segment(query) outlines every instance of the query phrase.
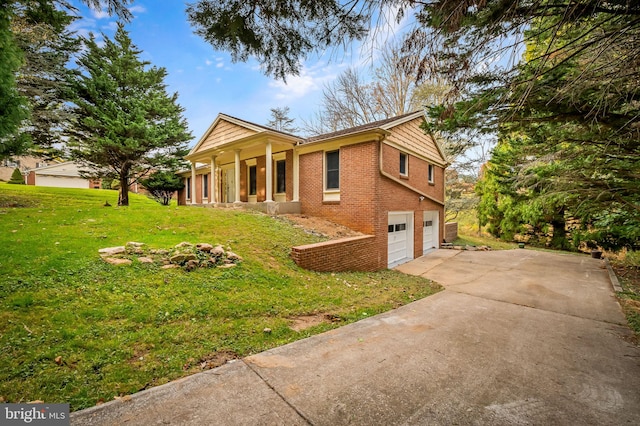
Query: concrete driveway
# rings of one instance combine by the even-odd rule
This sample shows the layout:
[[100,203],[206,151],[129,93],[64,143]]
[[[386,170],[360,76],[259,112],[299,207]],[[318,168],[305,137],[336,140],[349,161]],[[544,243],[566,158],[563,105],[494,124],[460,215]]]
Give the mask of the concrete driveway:
[[72,414],[72,424],[281,425],[420,425],[481,424],[504,425],[548,424],[603,425],[640,424],[640,349],[627,342],[630,335],[602,261],[579,256],[523,250],[484,252],[439,251],[404,265],[397,269],[436,280],[447,288],[443,292],[400,308],[332,331],[265,352],[134,395],[127,401],[117,401]]

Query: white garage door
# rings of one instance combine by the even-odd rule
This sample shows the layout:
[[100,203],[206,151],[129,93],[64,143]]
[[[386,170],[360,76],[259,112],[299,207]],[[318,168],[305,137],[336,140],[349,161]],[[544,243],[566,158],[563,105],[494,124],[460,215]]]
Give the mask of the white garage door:
[[78,177],[68,177],[46,176],[42,176],[36,175],[36,180],[35,182],[36,186],[58,187],[65,188],[90,188],[89,181],[85,179]]
[[413,239],[412,234],[413,213],[407,212],[390,212],[388,222],[388,267],[391,268],[403,263],[413,258]]
[[438,248],[438,211],[425,211],[423,214],[423,254],[435,248]]

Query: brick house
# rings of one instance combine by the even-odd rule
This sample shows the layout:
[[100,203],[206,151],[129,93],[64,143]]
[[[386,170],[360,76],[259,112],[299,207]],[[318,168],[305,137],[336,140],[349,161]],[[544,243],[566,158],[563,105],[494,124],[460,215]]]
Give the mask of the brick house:
[[392,267],[417,257],[439,246],[444,236],[444,173],[447,161],[439,145],[420,128],[424,118],[423,112],[415,112],[353,128],[305,139],[222,114],[217,117],[186,158],[192,163],[191,171],[183,172],[186,188],[178,193],[178,204],[222,206],[227,205],[243,205],[272,214],[285,213],[298,213],[326,218],[365,234],[364,236],[292,248],[292,257],[300,266],[318,271],[374,270]]

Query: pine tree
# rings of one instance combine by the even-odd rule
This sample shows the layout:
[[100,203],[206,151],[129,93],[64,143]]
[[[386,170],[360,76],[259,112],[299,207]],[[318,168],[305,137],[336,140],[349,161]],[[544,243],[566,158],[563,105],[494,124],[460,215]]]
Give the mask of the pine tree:
[[70,142],[73,158],[92,168],[97,176],[116,178],[120,184],[118,205],[127,206],[129,185],[152,170],[175,170],[184,162],[182,158],[187,152],[187,143],[192,137],[187,128],[186,120],[182,117],[183,109],[177,103],[177,94],[168,95],[163,81],[167,74],[165,68],[149,67],[150,63],[139,58],[141,52],[133,43],[123,26],[119,24],[113,40],[103,35],[105,40],[103,48],[98,45],[93,34],[85,40],[86,50],[78,60],[81,71],[71,84],[74,95],[75,111],[80,117],[73,130],[73,136]]
[[272,118],[267,124],[267,126],[279,131],[290,133],[294,133],[298,130],[293,124],[295,120],[289,117],[290,108],[286,107],[280,108],[276,107],[270,109]]
[[184,183],[182,178],[172,172],[164,171],[154,172],[149,178],[141,179],[140,183],[149,193],[153,199],[166,206],[169,205],[174,193],[184,188]]
[[12,9],[12,2],[0,0],[0,159],[22,153],[27,149],[27,140],[14,136],[22,122],[28,115],[26,99],[20,95],[16,89],[15,75],[22,63],[22,56],[11,31]]
[[45,151],[62,142],[65,131],[73,117],[68,104],[68,92],[67,87],[71,71],[68,67],[71,57],[78,49],[79,42],[67,28],[75,19],[66,12],[57,8],[53,1],[24,2],[22,7],[18,8],[14,17],[12,27],[16,43],[22,52],[24,60],[17,77],[16,84],[18,92],[28,100],[30,116],[20,130],[23,137],[28,137],[40,151]]
[[23,176],[19,168],[15,168],[12,174],[10,180],[6,183],[11,184],[25,184],[25,181]]

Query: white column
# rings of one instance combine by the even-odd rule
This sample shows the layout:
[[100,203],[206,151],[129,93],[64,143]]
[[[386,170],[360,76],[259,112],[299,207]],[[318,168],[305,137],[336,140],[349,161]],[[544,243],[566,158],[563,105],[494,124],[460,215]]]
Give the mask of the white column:
[[216,156],[212,156],[211,159],[211,187],[210,191],[211,191],[210,203],[213,204],[217,203],[218,199],[217,194],[217,173],[215,161],[216,160]]
[[298,202],[299,200],[299,189],[300,185],[299,178],[299,154],[294,146],[293,155],[293,200],[291,201]]
[[235,179],[234,177],[235,183],[235,198],[234,202],[236,203],[240,203],[240,150],[235,150]]
[[265,202],[273,202],[273,170],[273,166],[272,149],[271,142],[267,142],[266,147],[266,197]]
[[191,164],[191,204],[195,204],[196,202],[196,165],[193,161]]

